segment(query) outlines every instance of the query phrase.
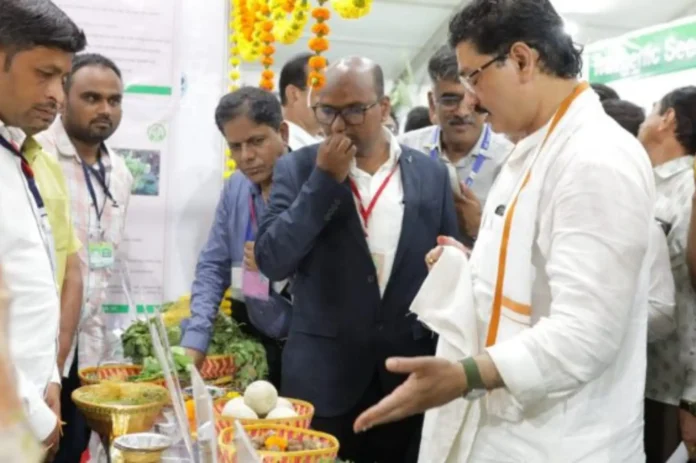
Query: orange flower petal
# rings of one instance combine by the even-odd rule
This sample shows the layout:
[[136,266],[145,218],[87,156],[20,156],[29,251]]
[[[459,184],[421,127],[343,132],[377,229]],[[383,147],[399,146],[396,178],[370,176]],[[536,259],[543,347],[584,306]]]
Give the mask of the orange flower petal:
[[315,19],[320,20],[328,20],[330,17],[330,12],[327,8],[321,7],[317,7],[312,11],[312,15]]
[[262,29],[267,32],[268,32],[272,31],[273,27],[274,26],[273,21],[264,21],[262,25]]
[[317,35],[323,35],[321,36],[328,35],[330,31],[330,30],[329,26],[325,23],[315,23],[312,27],[312,32]]
[[267,69],[262,72],[262,77],[267,80],[271,80],[273,79],[275,75],[273,71],[269,69]]
[[309,67],[313,69],[322,69],[326,67],[327,63],[326,59],[322,56],[312,56],[309,60]]
[[319,37],[315,37],[309,40],[309,48],[313,51],[319,53],[328,50],[329,46],[329,42],[325,38]]
[[266,56],[262,58],[262,64],[265,66],[271,66],[274,64],[274,60],[273,57],[269,56]]

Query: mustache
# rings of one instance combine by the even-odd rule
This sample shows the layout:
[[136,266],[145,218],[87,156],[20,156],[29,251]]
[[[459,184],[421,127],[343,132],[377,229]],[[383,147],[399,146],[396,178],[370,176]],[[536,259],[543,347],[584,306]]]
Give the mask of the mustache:
[[473,125],[475,122],[473,117],[469,116],[462,117],[458,116],[454,116],[448,120],[448,125],[452,126],[461,125]]
[[90,121],[90,124],[101,123],[108,123],[109,125],[113,125],[113,123],[110,117],[102,116],[104,117],[98,117]]

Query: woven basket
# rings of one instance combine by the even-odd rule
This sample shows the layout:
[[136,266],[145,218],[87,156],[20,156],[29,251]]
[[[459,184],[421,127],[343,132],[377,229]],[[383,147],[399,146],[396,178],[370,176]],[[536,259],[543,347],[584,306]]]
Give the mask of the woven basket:
[[[287,439],[295,438],[302,439],[309,438],[320,442],[327,447],[321,449],[289,452],[258,451],[263,463],[323,463],[327,461],[333,461],[338,457],[339,443],[334,436],[316,431],[302,428],[278,425],[268,425],[261,424],[244,426],[245,431],[251,438],[273,430],[278,435]],[[220,454],[223,455],[223,463],[235,463],[235,460],[224,458],[236,458],[236,450],[234,446],[234,427],[224,429],[220,434],[218,440]]]
[[234,375],[235,369],[235,363],[234,356],[230,355],[214,355],[210,356],[207,356],[201,366],[200,371],[201,375],[204,380],[211,380]]
[[[103,381],[107,381],[126,382],[129,377],[137,375],[142,371],[142,366],[130,364],[114,364],[112,365],[106,365],[98,367],[88,367],[78,371],[78,375],[82,386],[89,385],[98,384]],[[142,383],[160,385],[166,388],[166,381],[162,378],[154,381],[134,381],[134,383]]]
[[[314,413],[314,407],[311,403],[297,399],[286,399],[291,402],[298,416],[290,418],[261,419],[239,419],[240,423],[244,426],[251,425],[281,425],[299,428],[309,429]],[[232,399],[226,398],[222,398],[214,401],[215,423],[216,430],[219,434],[223,429],[230,427],[234,427],[235,418],[228,418],[221,415],[223,409],[227,402]]]

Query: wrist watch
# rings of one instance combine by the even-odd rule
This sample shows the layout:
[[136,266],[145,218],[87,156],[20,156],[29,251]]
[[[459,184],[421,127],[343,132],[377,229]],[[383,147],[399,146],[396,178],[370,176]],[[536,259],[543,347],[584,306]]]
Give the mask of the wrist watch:
[[683,399],[681,399],[679,403],[679,408],[688,412],[692,415],[696,416],[696,402],[690,401]]
[[475,400],[485,395],[487,390],[484,384],[477,364],[473,357],[468,357],[458,362],[461,364],[465,374],[467,382],[467,388],[463,396],[464,399],[471,400]]

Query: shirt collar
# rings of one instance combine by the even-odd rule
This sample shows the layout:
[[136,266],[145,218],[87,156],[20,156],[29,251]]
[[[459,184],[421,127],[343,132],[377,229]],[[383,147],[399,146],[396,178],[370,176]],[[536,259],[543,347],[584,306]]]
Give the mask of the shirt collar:
[[12,127],[5,125],[1,119],[0,122],[0,135],[4,137],[9,141],[15,144],[19,147],[23,145],[27,137],[24,131],[16,127]]
[[[430,141],[423,146],[429,154],[434,148],[441,158],[447,158],[442,148],[442,131],[440,125],[434,125],[430,134]],[[490,149],[486,152],[481,153],[481,146],[483,142],[488,125],[486,122],[482,127],[480,135],[475,144],[463,159],[464,159],[473,154],[481,154],[486,158],[490,158],[488,152]]]
[[665,180],[684,171],[693,169],[694,165],[694,157],[690,155],[684,155],[654,167],[653,171],[656,178],[661,180]]
[[[310,145],[317,143],[321,141],[321,137],[316,137],[312,135],[300,126],[286,119],[285,121],[288,125],[289,129],[289,134],[290,144],[292,149],[298,149],[305,146]],[[294,144],[303,146],[292,146]]]
[[[383,131],[387,134],[389,142],[389,158],[380,168],[380,170],[385,169],[391,169],[399,161],[402,151],[402,149],[395,135],[389,130],[383,127]],[[358,168],[355,159],[351,163],[351,175],[358,176],[364,176],[368,174]]]
[[[79,164],[83,163],[75,148],[62,122],[62,118],[60,116],[54,123],[50,130],[54,131],[55,140],[58,153],[61,156],[75,159],[73,160]],[[102,144],[101,151],[101,162],[108,171],[112,165],[111,161],[112,151],[104,144]]]

